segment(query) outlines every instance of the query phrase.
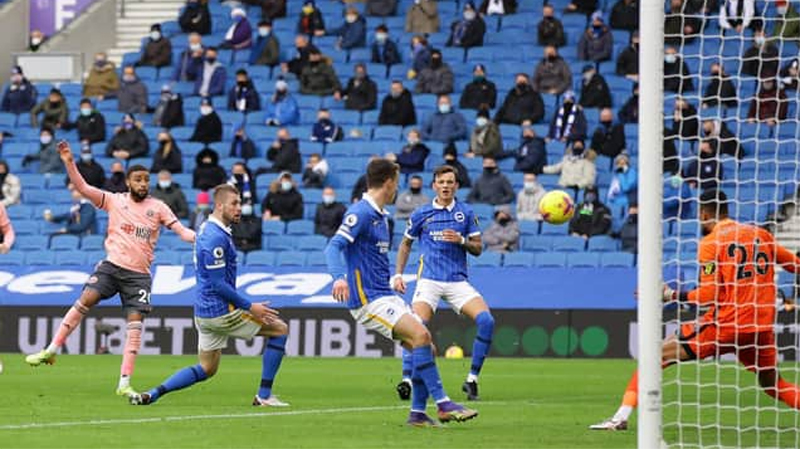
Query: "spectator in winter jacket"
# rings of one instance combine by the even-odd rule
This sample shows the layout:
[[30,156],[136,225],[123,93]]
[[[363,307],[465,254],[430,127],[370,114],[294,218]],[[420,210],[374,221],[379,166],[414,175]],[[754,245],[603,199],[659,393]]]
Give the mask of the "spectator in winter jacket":
[[586,131],[587,123],[582,108],[579,104],[575,104],[574,93],[571,91],[564,92],[562,105],[558,109],[552,119],[548,136],[549,139],[565,142],[573,140],[581,140],[586,137],[587,129]]
[[182,158],[182,153],[171,134],[168,131],[164,130],[158,134],[158,147],[153,156],[153,161],[150,170],[151,173],[158,173],[164,170],[174,174],[178,173],[182,173],[183,169]]
[[457,149],[453,143],[450,143],[444,148],[443,153],[444,165],[446,165],[454,168],[456,172],[456,178],[460,189],[461,188],[471,188],[471,180],[467,169],[458,159]]
[[527,120],[534,122],[540,122],[544,117],[544,104],[540,94],[533,88],[527,75],[523,73],[518,73],[515,77],[515,85],[507,94],[495,117],[495,122],[499,124],[514,124],[518,125]]
[[199,232],[201,226],[209,217],[212,211],[210,205],[210,196],[208,192],[202,191],[197,193],[196,199],[195,203],[196,203],[195,209],[191,212],[189,220],[189,227],[196,232]]
[[64,223],[64,227],[56,231],[54,234],[67,234],[80,236],[97,233],[97,228],[96,211],[94,206],[89,200],[85,199],[71,183],[68,186],[71,196],[73,204],[68,213],[54,216],[49,210],[45,210],[44,217],[45,221],[56,223]]
[[247,18],[245,9],[238,7],[234,7],[230,13],[232,23],[225,34],[223,43],[220,46],[220,48],[238,50],[247,49],[251,47],[252,43],[252,37],[253,31],[252,26]]
[[571,235],[587,239],[593,236],[608,234],[611,230],[612,222],[612,216],[610,211],[607,206],[600,201],[597,188],[592,186],[585,189],[583,202],[577,208],[576,212],[570,221],[568,231]]
[[305,0],[298,21],[296,30],[298,34],[304,34],[310,36],[323,36],[325,33],[325,25],[322,13],[316,6],[314,0]]
[[582,35],[578,44],[578,59],[586,61],[592,61],[598,63],[612,59],[613,45],[613,36],[611,30],[603,23],[602,11],[595,11],[591,17],[591,24]]
[[639,48],[639,44],[640,40],[638,31],[634,31],[631,35],[630,41],[630,45],[623,49],[619,54],[616,63],[616,68],[615,73],[620,76],[623,76],[633,81],[638,81]]
[[212,30],[211,15],[207,3],[199,0],[187,0],[186,6],[181,12],[178,19],[179,25],[183,33],[197,33],[201,35],[210,34]]
[[50,91],[48,98],[36,105],[30,112],[30,117],[31,127],[35,128],[40,126],[39,118],[39,114],[42,114],[41,126],[55,129],[64,127],[68,125],[68,116],[69,112],[67,103],[64,97],[58,89],[54,88]]
[[430,149],[421,141],[421,136],[419,130],[415,129],[411,129],[407,135],[407,143],[396,156],[396,162],[400,167],[400,172],[404,174],[417,173],[425,171],[425,162],[430,153]]
[[343,218],[346,211],[346,206],[340,202],[336,201],[336,194],[333,188],[327,187],[322,190],[322,202],[317,205],[314,220],[314,233],[322,235],[329,238],[335,234],[341,224]]
[[572,76],[569,65],[558,53],[556,47],[552,46],[547,46],[544,53],[544,57],[535,68],[532,85],[535,92],[544,93],[559,95],[572,87]]
[[31,161],[39,161],[39,174],[65,173],[65,168],[61,162],[59,154],[56,148],[56,144],[54,140],[54,132],[49,128],[45,127],[40,130],[40,140],[39,151],[33,154],[28,154],[23,158],[22,165],[27,166]]
[[102,142],[106,140],[106,124],[104,116],[98,111],[93,108],[91,102],[88,98],[83,98],[80,102],[78,115],[74,122],[64,127],[66,129],[77,129],[79,140],[94,143]]
[[614,5],[611,11],[610,18],[610,25],[612,29],[631,31],[638,30],[639,28],[639,2],[636,0],[618,0]]
[[234,138],[232,139],[229,157],[247,160],[256,156],[257,152],[257,148],[255,142],[248,136],[244,125],[239,125],[234,134]]
[[468,196],[466,201],[470,203],[482,203],[494,205],[509,204],[513,202],[515,195],[511,184],[507,177],[499,171],[495,159],[489,157],[483,158],[483,172],[480,177],[476,180]]
[[83,97],[93,97],[98,100],[102,100],[106,97],[113,97],[119,88],[119,79],[114,64],[108,61],[105,53],[96,53],[95,60],[83,85]]
[[[664,37],[665,45],[672,45],[677,46],[692,43],[700,30],[702,23],[694,14],[711,16],[716,15],[716,11],[709,11],[707,7],[701,9],[704,11],[697,10],[693,15],[692,3],[699,3],[696,1],[674,0],[670,0],[670,11],[665,15],[664,22]],[[709,6],[717,2],[699,2]]]
[[258,3],[261,7],[261,18],[272,21],[279,18],[283,18],[287,17],[287,0],[259,0]]
[[28,51],[33,52],[33,53],[38,52],[41,47],[47,38],[41,30],[35,29],[30,33],[29,40]]
[[144,83],[140,80],[136,74],[133,66],[126,66],[123,70],[122,81],[117,95],[118,99],[118,110],[121,112],[135,114],[146,113],[148,106],[148,95],[147,88]]
[[395,212],[394,217],[396,222],[402,223],[408,219],[413,211],[422,205],[429,204],[431,200],[423,191],[423,178],[418,175],[414,175],[409,178],[409,188],[404,192],[398,193],[395,204]]
[[221,119],[214,109],[210,98],[205,98],[201,99],[200,110],[200,116],[195,125],[194,131],[189,140],[193,142],[199,142],[207,144],[221,141],[223,133]]
[[636,197],[638,188],[638,178],[636,169],[630,165],[630,160],[627,154],[623,153],[614,158],[614,172],[607,194],[607,205],[611,210],[615,220],[622,217],[627,209],[630,202],[636,201]]
[[778,0],[775,2],[777,15],[771,18],[773,25],[773,29],[771,37],[774,40],[792,40],[796,41],[800,40],[800,16],[794,7],[792,3],[787,0]]
[[424,69],[430,66],[433,49],[429,45],[426,37],[421,35],[414,35],[411,40],[411,53],[410,57],[411,61],[411,67],[407,74],[407,79],[413,79]]
[[[76,164],[78,170],[89,185],[102,189],[106,180],[104,169],[101,165],[94,160],[90,143],[87,141],[81,141],[81,147],[80,158]],[[67,175],[66,179],[66,183],[69,184],[69,179]]]
[[406,89],[400,80],[393,80],[391,84],[389,94],[385,96],[382,102],[381,109],[378,120],[378,125],[390,125],[409,126],[417,123],[415,107],[412,98],[411,92]]
[[124,160],[132,159],[146,156],[149,152],[149,143],[147,137],[141,128],[141,123],[136,121],[135,117],[131,114],[126,114],[123,118],[121,126],[116,129],[115,134],[108,143],[106,149],[106,156]]
[[125,171],[121,162],[115,161],[110,168],[110,175],[106,180],[104,186],[104,190],[113,193],[123,193],[128,192],[128,187],[127,187]]
[[429,93],[439,95],[452,93],[454,89],[454,75],[452,70],[448,64],[443,62],[441,52],[434,49],[431,53],[430,65],[419,72],[417,76],[417,83],[415,87],[415,93]]
[[704,138],[712,140],[716,149],[722,154],[725,154],[740,158],[744,156],[743,150],[737,137],[730,131],[725,122],[719,119],[705,119],[702,125]]
[[507,205],[495,207],[494,220],[486,230],[482,234],[482,238],[487,250],[499,253],[507,253],[519,250],[519,241],[520,233],[518,223],[513,218],[511,208]]
[[257,188],[255,178],[244,162],[235,162],[231,168],[231,176],[228,183],[236,187],[239,192],[241,198],[242,204],[254,204],[257,200]]
[[706,87],[703,94],[702,103],[703,108],[712,107],[721,104],[726,107],[735,108],[738,104],[737,91],[730,77],[725,71],[721,64],[716,62],[711,64],[709,77],[710,81]]
[[524,121],[522,125],[522,136],[520,145],[514,156],[515,160],[514,171],[518,171],[524,173],[541,174],[543,167],[547,165],[547,157],[546,144],[544,139],[536,135],[530,121]]
[[586,65],[583,69],[579,104],[584,108],[607,108],[612,106],[611,92],[603,76],[599,74],[594,65]]
[[451,25],[451,31],[446,46],[451,47],[471,48],[476,47],[483,46],[483,42],[486,31],[486,27],[485,23],[478,13],[472,1],[467,1],[464,5],[462,15],[462,19],[454,21]]
[[261,110],[260,101],[260,97],[253,83],[245,69],[239,69],[236,73],[236,85],[231,88],[228,94],[228,110],[235,111],[244,112],[244,113]]
[[242,201],[241,216],[239,222],[232,225],[231,230],[231,234],[235,247],[240,251],[246,252],[263,249],[263,243],[261,219],[255,213],[253,204],[250,201],[246,202]]
[[545,3],[542,10],[542,18],[537,26],[538,46],[547,46],[560,47],[566,45],[566,39],[563,24],[559,19],[554,16],[554,9],[551,3]]
[[189,207],[185,195],[182,190],[180,185],[176,183],[172,180],[172,174],[167,170],[163,170],[158,173],[158,181],[156,186],[151,193],[153,197],[164,202],[179,219],[188,218],[189,214]]
[[397,12],[397,6],[398,0],[366,0],[365,4],[366,15],[371,16],[385,17],[390,16],[395,16]]
[[467,129],[464,117],[458,112],[452,109],[450,97],[447,95],[440,95],[438,98],[438,110],[429,116],[422,128],[422,139],[448,143],[467,138]]
[[[739,34],[743,34],[744,30],[751,26],[755,13],[755,0],[722,0],[720,6],[719,15],[720,27],[726,30],[732,30]],[[673,12],[676,12],[673,7]]]
[[188,81],[195,81],[203,72],[203,58],[205,53],[200,34],[193,33],[188,36],[188,47],[181,53],[174,70],[172,80],[181,82]]
[[275,91],[271,99],[266,108],[266,118],[265,122],[267,126],[289,126],[296,125],[299,121],[300,117],[298,104],[294,98],[288,91],[288,83],[280,78],[275,84]]
[[408,9],[406,13],[405,26],[405,32],[417,34],[434,34],[439,32],[440,22],[436,0],[421,0],[419,1],[414,1]]
[[389,66],[402,62],[402,58],[396,43],[390,38],[389,31],[386,25],[380,24],[375,29],[374,41],[371,46],[371,63],[382,64]]
[[621,123],[625,124],[630,123],[638,123],[638,100],[639,88],[637,82],[632,88],[632,96],[628,98],[618,113],[618,117]]
[[523,183],[523,188],[517,193],[516,208],[516,214],[519,221],[542,221],[542,216],[539,210],[539,204],[546,191],[544,187],[536,180],[536,175],[532,173],[524,174]]
[[637,253],[638,237],[638,207],[636,203],[631,203],[628,208],[627,215],[618,233],[618,235],[621,241],[621,251],[632,253]]
[[496,105],[497,95],[496,84],[486,78],[486,70],[484,64],[476,64],[473,70],[473,78],[471,82],[465,86],[462,92],[459,105],[460,109],[480,109],[483,105],[493,110]]
[[303,219],[303,196],[296,188],[290,172],[282,172],[279,177],[270,184],[270,188],[261,205],[262,211],[262,217],[263,221],[274,220],[288,221]]
[[317,122],[313,125],[312,132],[310,139],[313,142],[329,143],[342,140],[344,136],[342,129],[331,120],[330,110],[323,108],[317,112]]
[[171,65],[172,61],[172,49],[170,40],[163,37],[160,24],[153,24],[151,27],[148,41],[145,45],[140,59],[135,65],[142,66],[165,67]]
[[663,68],[664,84],[665,91],[680,93],[694,90],[693,82],[687,65],[679,55],[674,47],[666,47],[664,55],[664,64]]
[[688,183],[691,188],[696,189],[704,190],[717,188],[721,180],[724,179],[724,166],[720,163],[714,141],[710,140],[702,140],[699,146],[699,152],[698,156],[689,161],[684,161],[686,167],[682,175],[683,179]]
[[472,130],[470,138],[470,145],[466,157],[473,157],[477,156],[484,157],[492,157],[496,159],[502,158],[503,154],[503,147],[502,140],[498,126],[490,119],[488,109],[484,108],[477,112],[476,125]]
[[308,36],[302,34],[295,37],[294,43],[295,45],[295,55],[290,61],[281,63],[281,72],[288,75],[290,73],[299,78],[303,70],[309,63],[309,58],[312,51],[319,51],[316,46],[310,43]]
[[613,111],[609,108],[604,108],[600,113],[600,121],[592,136],[590,148],[594,153],[611,158],[615,158],[626,149],[626,141],[623,123],[614,123]]
[[317,50],[312,50],[309,55],[309,64],[303,69],[299,77],[301,94],[308,95],[328,96],[341,89],[340,81],[330,61],[326,58]]
[[336,43],[337,48],[343,50],[349,50],[353,48],[366,47],[366,33],[367,29],[366,20],[354,7],[348,7],[345,13],[345,22],[339,27],[326,32],[329,35],[338,36]]
[[576,140],[567,145],[566,152],[561,161],[553,165],[548,165],[543,168],[543,173],[548,174],[560,174],[558,184],[563,187],[574,189],[577,195],[577,190],[595,185],[596,177],[596,166],[590,154],[585,154],[583,141]]
[[37,90],[29,80],[25,78],[21,66],[13,66],[11,73],[10,81],[3,95],[0,107],[0,111],[16,114],[28,113],[36,104],[37,96]]
[[354,68],[354,75],[348,82],[344,90],[334,92],[334,99],[338,101],[345,100],[345,109],[361,111],[376,109],[377,105],[377,84],[368,76],[366,66],[362,63],[357,63]]
[[765,122],[768,126],[773,126],[778,122],[786,119],[788,111],[788,106],[789,102],[783,89],[779,88],[775,79],[774,75],[763,78],[760,82],[756,97],[752,99],[749,108],[747,118],[748,122],[753,123],[757,121]]
[[699,120],[696,107],[683,98],[679,96],[675,102],[673,114],[673,126],[671,133],[679,136],[687,140],[697,140],[698,136]]
[[7,161],[0,160],[0,203],[4,207],[8,207],[19,203],[21,194],[21,183],[18,177],[10,172]]
[[482,15],[504,15],[515,14],[517,7],[517,0],[483,0],[480,6],[479,10]]
[[263,20],[258,23],[257,35],[252,45],[249,60],[250,65],[266,65],[272,67],[276,66],[280,61],[280,42],[277,37],[273,34],[273,28],[271,20]]
[[208,190],[212,189],[226,181],[227,177],[225,169],[219,165],[219,156],[213,149],[206,147],[197,154],[196,159],[196,167],[193,173],[193,181],[192,185],[193,189]]
[[594,12],[597,8],[597,0],[572,0],[567,6],[564,11],[566,13],[578,13],[583,14],[588,16]]
[[307,188],[322,188],[324,187],[329,170],[329,166],[327,161],[323,159],[319,153],[314,153],[309,156],[309,159],[303,172],[302,178],[303,186]]
[[227,74],[225,67],[217,60],[217,49],[213,47],[209,47],[205,51],[204,61],[201,69],[197,75],[194,86],[193,94],[205,97],[223,95],[226,82]]
[[292,138],[289,132],[286,128],[281,128],[278,132],[277,138],[270,147],[267,153],[267,159],[273,162],[273,166],[263,171],[265,172],[278,173],[282,172],[297,173],[301,173],[302,162],[299,147],[299,143],[296,138]]
[[173,93],[169,84],[164,84],[161,89],[161,94],[157,103],[153,110],[153,125],[159,127],[168,129],[173,127],[184,126],[185,120],[183,105],[183,99],[181,95],[177,93]]
[[780,51],[774,43],[767,40],[764,30],[756,30],[753,35],[753,45],[746,50],[742,58],[741,69],[741,74],[756,77],[766,77],[769,73],[773,75],[778,72],[780,60]]

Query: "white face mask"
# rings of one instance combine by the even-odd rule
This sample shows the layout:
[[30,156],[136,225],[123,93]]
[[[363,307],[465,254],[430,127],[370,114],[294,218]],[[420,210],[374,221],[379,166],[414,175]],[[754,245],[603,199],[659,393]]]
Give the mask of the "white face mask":
[[281,187],[282,191],[287,192],[292,189],[292,183],[289,181],[282,181],[281,183]]
[[161,33],[157,31],[151,31],[149,37],[153,40],[159,40],[161,37]]
[[170,187],[172,183],[170,180],[159,180],[158,183],[159,187],[163,189],[166,189]]
[[81,153],[81,160],[84,162],[88,162],[92,161],[93,157],[91,153]]
[[384,42],[387,40],[388,36],[386,33],[376,33],[375,37],[376,41],[383,43]]
[[210,106],[201,106],[200,109],[200,113],[205,116],[209,115],[213,112],[213,108]]
[[784,6],[780,7],[778,7],[776,8],[778,13],[781,15],[785,15],[787,13],[788,9],[788,7]]
[[664,57],[665,62],[671,64],[675,63],[677,59],[677,56],[674,54],[666,54]]
[[439,112],[445,114],[450,112],[451,108],[452,107],[448,104],[439,104],[438,107]]
[[524,183],[524,189],[527,191],[532,191],[534,190],[536,186],[536,182],[532,181],[527,181],[525,182]]
[[476,125],[479,127],[483,127],[487,125],[488,123],[488,119],[484,117],[479,117],[477,118],[476,119]]
[[763,45],[765,42],[765,37],[763,36],[758,36],[754,37],[754,42],[758,45]]
[[190,50],[195,51],[197,51],[201,49],[202,48],[201,44],[197,43],[194,43],[189,45]]
[[242,205],[242,207],[241,211],[242,215],[246,215],[248,216],[253,214],[253,206],[249,204],[244,204],[246,205]]
[[353,15],[347,15],[346,18],[347,23],[352,23],[356,22],[357,18],[357,16]]
[[49,135],[44,135],[40,136],[40,141],[43,145],[47,145],[51,143],[53,138]]
[[465,20],[471,20],[475,19],[476,15],[476,13],[475,12],[471,10],[466,10],[468,11],[464,11],[463,16]]
[[407,138],[407,142],[411,145],[416,145],[420,141],[418,137],[414,136],[410,136]]
[[261,37],[265,37],[270,35],[271,31],[271,29],[269,28],[259,28],[258,32]]
[[336,198],[332,195],[323,195],[322,198],[322,202],[327,205],[334,203],[335,199]]
[[32,38],[31,40],[31,44],[35,46],[41,44],[42,40],[41,38]]

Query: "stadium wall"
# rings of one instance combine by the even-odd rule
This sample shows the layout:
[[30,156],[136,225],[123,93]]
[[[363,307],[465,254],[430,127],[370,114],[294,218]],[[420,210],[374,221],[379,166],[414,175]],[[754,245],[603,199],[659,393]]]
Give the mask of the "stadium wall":
[[95,2],[57,34],[43,45],[43,51],[50,52],[79,52],[83,54],[83,64],[84,70],[88,70],[93,63],[95,53],[107,50],[115,45],[117,41],[116,32],[117,13],[116,0],[103,0]]
[[5,74],[9,74],[14,61],[8,56],[16,52],[26,51],[29,33],[28,28],[29,19],[28,0],[19,0],[7,2],[0,9],[0,30],[2,30],[2,39],[0,39],[0,55],[5,55],[5,57],[0,57],[0,73]]

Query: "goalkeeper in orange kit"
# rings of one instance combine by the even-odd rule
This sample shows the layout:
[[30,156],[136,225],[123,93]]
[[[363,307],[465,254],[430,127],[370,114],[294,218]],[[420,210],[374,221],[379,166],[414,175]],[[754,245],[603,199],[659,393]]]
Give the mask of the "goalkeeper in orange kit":
[[[665,286],[663,290],[663,301],[681,301],[709,307],[708,312],[696,322],[682,324],[678,335],[667,338],[662,345],[662,368],[684,361],[697,360],[733,352],[741,364],[757,375],[759,384],[767,394],[796,409],[800,409],[800,390],[797,385],[787,382],[778,375],[774,328],[777,290],[774,269],[776,263],[794,274],[800,267],[800,258],[776,243],[773,236],[767,231],[759,227],[738,223],[728,217],[727,199],[723,191],[710,190],[701,193],[699,217],[704,236],[699,245],[698,256],[701,271],[699,287],[689,292],[679,292]],[[595,430],[627,430],[627,420],[638,402],[638,370],[633,375],[624,394],[622,404],[613,418],[589,427]]]

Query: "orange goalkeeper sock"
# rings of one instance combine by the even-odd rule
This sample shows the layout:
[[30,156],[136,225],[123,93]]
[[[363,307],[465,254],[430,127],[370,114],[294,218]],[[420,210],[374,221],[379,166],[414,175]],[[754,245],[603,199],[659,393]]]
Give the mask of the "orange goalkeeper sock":
[[[779,378],[777,384],[777,398],[794,409],[800,409],[800,390],[797,385],[784,380],[783,378]],[[766,389],[768,395],[775,397],[775,389]]]

